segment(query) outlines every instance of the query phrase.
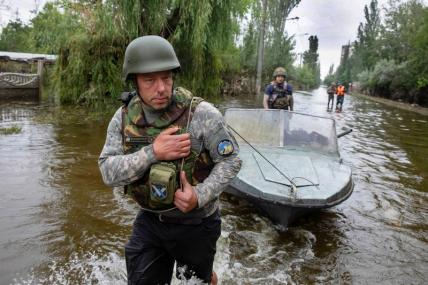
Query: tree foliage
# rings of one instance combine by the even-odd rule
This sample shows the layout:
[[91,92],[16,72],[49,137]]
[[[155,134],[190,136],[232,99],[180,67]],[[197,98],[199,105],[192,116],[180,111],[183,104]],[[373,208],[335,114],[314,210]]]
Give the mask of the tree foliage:
[[120,82],[121,66],[126,45],[133,39],[139,36],[153,34],[161,35],[171,41],[174,46],[182,66],[182,72],[178,80],[199,95],[207,95],[219,93],[222,82],[222,73],[229,64],[225,61],[228,51],[233,51],[233,36],[238,30],[237,17],[245,12],[245,2],[212,0],[198,1],[164,1],[120,0],[97,1],[95,5],[89,1],[68,1],[62,0],[62,5],[70,15],[80,15],[80,22],[86,23],[82,30],[75,33],[60,45],[59,51],[59,58],[55,75],[56,88],[60,93],[61,101],[72,101],[87,102],[93,104],[118,95],[124,87]]
[[[293,70],[294,55],[293,51],[295,44],[293,36],[289,36],[286,31],[287,18],[291,11],[299,4],[301,0],[254,0],[250,7],[248,25],[246,30],[243,35],[244,43],[241,47],[241,53],[243,57],[243,67],[249,71],[249,75],[253,77],[260,76],[259,80],[265,83],[270,82],[273,70],[279,66],[284,66],[290,75]],[[264,7],[266,8],[265,23],[263,16]],[[259,75],[256,74],[257,68],[260,68]]]
[[5,28],[4,27],[0,36],[0,50],[4,51],[27,52],[31,51],[30,43],[28,39],[31,29],[27,26],[23,24],[21,20],[17,19],[18,20],[9,22]]
[[372,0],[364,9],[365,23],[360,23],[356,41],[349,48],[346,58],[342,61],[336,72],[336,79],[343,81],[358,81],[363,91],[373,95],[381,96],[393,99],[397,99],[428,106],[427,92],[428,88],[428,55],[427,51],[428,37],[428,9],[421,0],[410,0],[403,2],[399,0],[390,0],[385,8],[384,18],[380,19],[380,12],[376,0]]
[[323,82],[325,85],[329,85],[331,84],[335,81],[334,68],[334,64],[333,64],[331,65],[330,65],[328,73],[324,79]]
[[[177,78],[177,83],[190,89],[199,96],[207,96],[219,94],[225,79],[241,74],[255,76],[257,55],[257,50],[263,47],[262,60],[262,78],[265,83],[270,82],[273,69],[279,66],[284,66],[291,77],[298,81],[301,73],[306,86],[308,81],[306,72],[297,72],[293,66],[294,58],[294,38],[286,33],[287,18],[293,8],[299,4],[301,0],[102,0],[59,0],[47,2],[41,11],[26,26],[19,20],[9,23],[3,30],[0,37],[0,49],[5,50],[56,54],[58,56],[49,83],[59,102],[85,104],[95,106],[111,102],[123,91],[129,89],[121,80],[122,63],[127,43],[139,36],[153,34],[160,35],[168,39],[174,46],[182,66],[182,72]],[[260,10],[262,1],[266,2],[265,33],[262,38],[260,26],[263,18]],[[245,17],[247,25],[243,31],[241,23]],[[319,64],[315,64],[312,69],[319,73]]]
[[303,63],[310,71],[312,75],[312,83],[309,87],[309,88],[313,88],[319,85],[320,83],[320,72],[318,48],[318,37],[316,36],[311,36],[308,38],[309,44],[309,49],[303,53]]

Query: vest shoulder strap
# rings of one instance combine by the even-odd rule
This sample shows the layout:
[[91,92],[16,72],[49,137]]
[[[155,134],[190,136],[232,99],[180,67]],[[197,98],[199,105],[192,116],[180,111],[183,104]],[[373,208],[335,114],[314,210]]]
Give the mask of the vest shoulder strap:
[[124,106],[127,106],[132,99],[136,94],[136,92],[134,91],[132,92],[122,92],[118,99],[118,100],[122,102]]

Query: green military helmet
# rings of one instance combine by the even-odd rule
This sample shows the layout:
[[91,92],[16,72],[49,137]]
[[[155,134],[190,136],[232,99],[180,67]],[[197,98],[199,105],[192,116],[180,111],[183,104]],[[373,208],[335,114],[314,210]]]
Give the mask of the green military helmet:
[[273,73],[273,77],[276,78],[278,76],[282,76],[286,77],[286,72],[285,68],[281,67],[277,67],[277,69],[276,67]]
[[171,44],[165,39],[159,36],[153,35],[139,37],[130,42],[126,49],[123,67],[122,79],[126,81],[130,79],[130,75],[134,74],[155,72],[171,70],[176,70],[180,68],[180,64],[177,58],[174,50]]

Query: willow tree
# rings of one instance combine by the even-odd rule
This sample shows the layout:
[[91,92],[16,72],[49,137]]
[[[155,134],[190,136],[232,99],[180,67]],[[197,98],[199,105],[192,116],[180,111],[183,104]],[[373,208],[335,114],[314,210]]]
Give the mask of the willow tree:
[[[182,0],[177,2],[175,9],[177,15],[181,15],[175,30],[171,31],[171,40],[176,47],[183,66],[183,80],[191,84],[192,89],[202,94],[217,94],[222,84],[221,76],[223,71],[228,65],[233,64],[224,60],[231,58],[223,56],[230,51],[231,46],[234,46],[234,35],[239,32],[238,18],[241,17],[246,10],[246,1],[239,1],[229,0],[225,1],[217,0],[196,0],[188,1]],[[239,59],[230,59],[238,62]]]
[[94,4],[87,1],[64,1],[60,3],[66,17],[73,19],[73,25],[67,32],[67,38],[61,38],[57,52],[58,57],[53,75],[53,90],[61,102],[94,105],[109,101],[111,96],[116,96],[123,89],[120,78],[121,70],[120,66],[123,59],[123,50],[126,45],[127,38],[120,28],[122,19],[116,12],[113,1],[98,1]]
[[233,43],[235,34],[238,30],[237,18],[245,13],[248,1],[220,0],[109,0],[102,1],[71,0],[62,0],[61,5],[65,13],[79,16],[79,23],[84,23],[83,27],[70,36],[68,40],[62,43],[59,52],[59,56],[56,66],[55,85],[62,101],[81,102],[92,104],[116,97],[125,87],[121,82],[121,68],[126,45],[133,39],[139,36],[151,34],[161,35],[171,41],[175,48],[182,67],[182,72],[179,77],[179,81],[198,95],[210,95],[218,93],[222,83],[221,78],[222,70],[229,64],[222,59],[222,55]]

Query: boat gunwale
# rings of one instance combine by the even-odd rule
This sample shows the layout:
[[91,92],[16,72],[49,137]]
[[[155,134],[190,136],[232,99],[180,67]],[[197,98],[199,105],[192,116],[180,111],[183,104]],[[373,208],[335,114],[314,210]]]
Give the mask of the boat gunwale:
[[[309,200],[307,199],[297,199],[289,202],[283,201],[276,201],[271,199],[267,199],[264,197],[253,195],[253,193],[245,192],[241,190],[234,186],[233,187],[233,182],[229,187],[233,188],[241,194],[249,197],[254,200],[261,200],[261,201],[273,204],[296,208],[311,208],[318,209],[329,208],[334,206],[348,199],[351,195],[353,191],[355,185],[352,178],[352,173],[351,178],[345,186],[338,193],[343,191],[347,194],[343,196],[338,199],[330,202],[326,202],[322,204],[303,204],[297,202],[304,200]],[[241,181],[240,183],[245,184],[250,187],[255,188]],[[258,191],[260,190],[255,189]]]

